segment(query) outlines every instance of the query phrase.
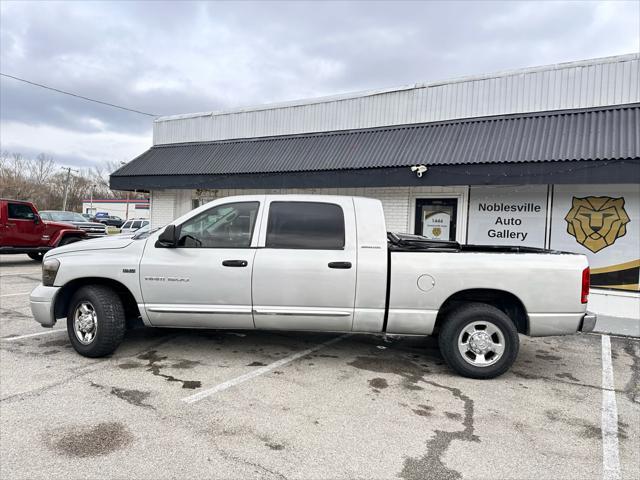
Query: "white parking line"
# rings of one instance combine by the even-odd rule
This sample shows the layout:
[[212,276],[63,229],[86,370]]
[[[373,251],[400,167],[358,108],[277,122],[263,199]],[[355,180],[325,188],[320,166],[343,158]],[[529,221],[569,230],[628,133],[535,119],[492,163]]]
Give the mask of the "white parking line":
[[5,294],[0,295],[0,297],[9,297],[13,296],[26,295],[30,294],[30,292],[19,292],[21,293]]
[[602,437],[603,459],[603,480],[617,480],[621,478],[619,454],[618,427],[618,420],[617,407],[614,386],[614,378],[611,355],[611,349],[610,338],[606,335],[602,335]]
[[15,276],[29,275],[40,274],[41,272],[41,270],[35,270],[37,271],[27,272],[15,272],[4,274],[0,274],[0,278],[4,277]]
[[341,336],[320,344],[307,350],[301,351],[260,368],[254,370],[248,373],[217,385],[211,388],[190,396],[182,398],[182,401],[189,403],[194,403],[205,398],[264,374],[270,371],[287,364],[321,349],[338,342],[352,334],[346,334]]
[[58,328],[60,329],[55,329],[42,332],[35,333],[23,335],[19,336],[11,337],[0,338],[0,340],[7,341],[13,341],[21,339],[26,338],[44,335],[50,334],[58,332],[62,332],[66,331],[66,328]]

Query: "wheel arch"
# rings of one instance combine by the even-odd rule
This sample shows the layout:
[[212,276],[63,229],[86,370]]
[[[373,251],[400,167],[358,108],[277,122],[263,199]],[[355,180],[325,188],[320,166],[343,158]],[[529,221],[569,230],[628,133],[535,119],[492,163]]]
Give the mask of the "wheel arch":
[[481,288],[463,290],[456,292],[447,298],[440,308],[435,322],[434,331],[438,331],[449,313],[458,306],[464,303],[473,302],[483,303],[494,306],[506,314],[514,323],[518,332],[522,334],[528,334],[529,330],[529,318],[525,307],[522,301],[514,294],[505,290]]
[[84,277],[72,280],[65,284],[57,294],[54,307],[54,318],[66,318],[69,309],[69,305],[74,294],[82,287],[92,285],[98,285],[107,286],[113,289],[118,295],[121,298],[127,319],[137,319],[141,316],[136,299],[129,289],[119,281],[107,278],[99,277]]

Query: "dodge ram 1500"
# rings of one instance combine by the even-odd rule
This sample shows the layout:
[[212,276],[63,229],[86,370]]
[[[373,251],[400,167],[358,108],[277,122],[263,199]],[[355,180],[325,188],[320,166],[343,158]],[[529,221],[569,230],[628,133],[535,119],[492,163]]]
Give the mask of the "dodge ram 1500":
[[356,197],[301,195],[257,195],[221,198],[191,211],[164,228],[131,237],[107,238],[60,247],[46,254],[42,269],[42,284],[34,289],[29,300],[35,319],[48,328],[64,317],[72,346],[81,354],[94,358],[112,353],[122,341],[129,318],[141,320],[146,326],[225,329],[277,329],[407,335],[436,335],[446,364],[462,375],[474,378],[492,378],[505,372],[518,356],[519,334],[534,336],[562,335],[593,330],[596,316],[585,312],[589,290],[589,268],[586,256],[532,248],[462,245],[455,242],[435,242],[419,236],[387,233],[382,206],[379,200]]

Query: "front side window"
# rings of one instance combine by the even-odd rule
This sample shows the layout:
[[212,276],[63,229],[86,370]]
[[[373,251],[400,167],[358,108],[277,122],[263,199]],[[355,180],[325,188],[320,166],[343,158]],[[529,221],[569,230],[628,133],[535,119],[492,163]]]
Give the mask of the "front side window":
[[240,203],[225,204],[214,207],[196,216],[182,224],[180,228],[178,244],[179,247],[199,248],[246,248],[250,246],[260,202],[238,202]]
[[122,229],[126,229],[131,227],[132,222],[130,221],[128,221],[123,224]]
[[139,229],[141,225],[141,222],[139,221],[134,221],[131,228],[135,229]]
[[29,220],[35,219],[35,214],[29,205],[22,204],[8,203],[8,217],[12,219]]
[[265,247],[270,248],[311,249],[323,249],[330,250],[343,249],[345,245],[345,235],[344,214],[342,208],[335,204],[315,202],[272,202],[270,206]]

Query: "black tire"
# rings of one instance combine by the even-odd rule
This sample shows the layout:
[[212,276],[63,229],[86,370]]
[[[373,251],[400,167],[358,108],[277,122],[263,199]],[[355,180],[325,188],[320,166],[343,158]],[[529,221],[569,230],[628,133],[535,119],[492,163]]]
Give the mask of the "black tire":
[[81,238],[77,237],[66,237],[62,239],[61,239],[58,245],[59,246],[61,246],[77,242],[81,240]]
[[[121,299],[117,293],[109,287],[100,285],[90,285],[80,288],[74,295],[70,303],[67,319],[67,329],[69,338],[75,350],[81,355],[92,358],[105,356],[114,352],[123,340],[126,328],[126,321],[124,308]],[[77,311],[83,304],[92,308],[95,313],[95,332],[92,339],[85,338],[86,343],[79,339],[74,327],[74,322]]]
[[[515,361],[519,348],[519,339],[517,330],[512,320],[503,312],[494,306],[482,303],[468,303],[455,309],[448,314],[440,331],[439,340],[440,351],[449,367],[464,377],[479,379],[488,379],[498,377],[507,371]],[[472,351],[468,351],[464,357],[459,348],[459,341],[469,343],[470,337],[476,337],[477,333],[482,332],[484,323],[492,324],[497,330],[492,335],[488,334],[494,330],[489,330],[487,334],[492,341],[502,344],[499,334],[504,340],[504,349],[501,356],[491,352],[477,356]],[[465,328],[477,332],[470,335],[464,332]],[[482,366],[478,365],[479,360],[487,361],[488,365]],[[477,339],[482,342],[482,338]]]
[[31,259],[37,262],[42,262],[44,255],[44,253],[40,252],[33,252],[27,254]]

